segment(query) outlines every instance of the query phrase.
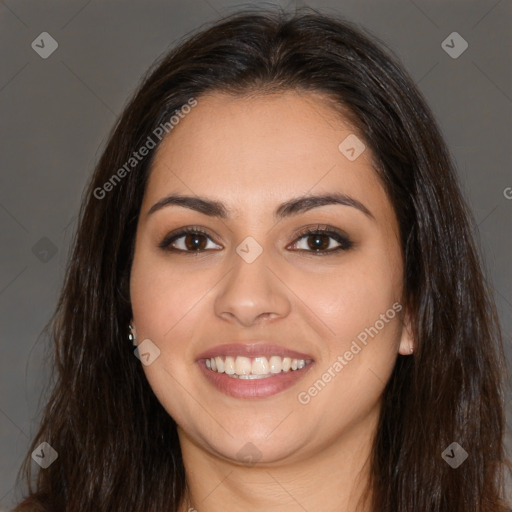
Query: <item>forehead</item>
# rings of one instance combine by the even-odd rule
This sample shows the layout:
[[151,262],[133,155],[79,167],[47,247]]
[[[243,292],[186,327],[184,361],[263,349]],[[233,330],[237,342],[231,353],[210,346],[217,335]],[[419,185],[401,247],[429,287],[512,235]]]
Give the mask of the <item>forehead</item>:
[[197,98],[198,103],[170,132],[157,150],[150,174],[143,207],[147,211],[153,203],[168,193],[194,194],[217,199],[227,198],[232,211],[241,213],[251,207],[251,212],[273,209],[275,204],[286,198],[313,193],[339,192],[349,194],[364,202],[368,202],[385,209],[390,207],[373,165],[373,157],[367,147],[356,160],[350,160],[338,147],[349,137],[349,141],[362,139],[353,126],[319,94],[288,91],[283,93],[267,95],[235,96],[222,93],[214,93]]

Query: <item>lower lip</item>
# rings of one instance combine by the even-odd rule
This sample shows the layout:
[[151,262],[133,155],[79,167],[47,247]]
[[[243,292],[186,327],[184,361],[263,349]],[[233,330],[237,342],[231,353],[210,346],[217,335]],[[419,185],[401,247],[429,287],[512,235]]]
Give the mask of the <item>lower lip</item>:
[[251,380],[247,379],[240,379],[229,377],[224,373],[220,373],[211,370],[206,367],[205,360],[199,360],[198,364],[208,381],[216,387],[220,391],[231,397],[248,399],[253,398],[262,398],[274,395],[283,391],[291,387],[305,375],[315,363],[310,363],[300,370],[290,370],[289,372],[276,374],[266,378],[256,379]]

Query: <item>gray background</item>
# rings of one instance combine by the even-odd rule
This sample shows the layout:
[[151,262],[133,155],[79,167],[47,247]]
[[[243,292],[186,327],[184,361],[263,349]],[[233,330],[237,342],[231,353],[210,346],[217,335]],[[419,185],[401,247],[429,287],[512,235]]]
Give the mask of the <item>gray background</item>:
[[[41,392],[48,374],[44,359],[47,339],[40,333],[55,307],[76,222],[81,193],[103,148],[109,130],[147,67],[179,38],[202,25],[249,3],[220,0],[163,1],[6,1],[0,1],[0,50],[2,57],[0,81],[1,134],[0,209],[1,255],[0,288],[0,509],[8,509],[19,498],[13,486],[16,472],[36,430]],[[309,1],[307,5],[332,13],[338,13],[370,30],[394,50],[423,92],[438,119],[457,164],[464,190],[475,217],[489,278],[494,289],[505,336],[506,352],[510,355],[511,311],[511,201],[504,196],[504,189],[512,187],[511,162],[511,36],[512,6],[511,0],[389,1]],[[60,46],[48,59],[42,59],[30,45],[43,32],[49,32]],[[455,30],[470,44],[458,59],[451,58],[440,45]],[[271,2],[293,10],[305,2]]]

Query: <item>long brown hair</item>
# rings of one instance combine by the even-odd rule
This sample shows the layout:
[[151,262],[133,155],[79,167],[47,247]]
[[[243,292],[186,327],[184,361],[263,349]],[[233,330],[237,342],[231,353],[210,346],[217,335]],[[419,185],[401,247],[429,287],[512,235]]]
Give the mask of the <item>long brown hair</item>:
[[[30,452],[45,440],[60,454],[53,464],[38,473],[18,511],[72,512],[141,510],[146,512],[177,511],[187,486],[176,426],[154,395],[127,338],[131,310],[128,285],[134,246],[136,225],[152,159],[160,141],[154,131],[192,98],[200,102],[202,93],[220,91],[238,95],[295,90],[320,92],[356,125],[377,160],[378,171],[398,218],[404,261],[404,282],[417,348],[413,357],[400,356],[384,392],[380,423],[373,448],[371,484],[374,511],[387,512],[504,512],[503,469],[507,463],[504,450],[504,358],[498,318],[471,233],[471,216],[460,192],[453,164],[439,130],[419,90],[388,50],[348,22],[306,8],[292,15],[282,11],[247,10],[231,15],[187,38],[153,65],[114,127],[86,191],[63,288],[55,313],[48,325],[55,343],[55,379],[42,421],[20,473],[30,483],[32,475]],[[443,460],[442,452],[455,441],[470,454],[457,470]],[[135,151],[150,138],[157,143],[134,167],[126,166]]]

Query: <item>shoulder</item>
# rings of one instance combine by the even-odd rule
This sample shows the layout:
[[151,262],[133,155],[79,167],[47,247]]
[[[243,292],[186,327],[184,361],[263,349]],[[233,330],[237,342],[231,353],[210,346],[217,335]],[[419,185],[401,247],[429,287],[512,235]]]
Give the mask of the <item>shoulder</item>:
[[13,509],[9,512],[52,512],[48,509],[38,501],[32,498],[27,498],[19,504]]

